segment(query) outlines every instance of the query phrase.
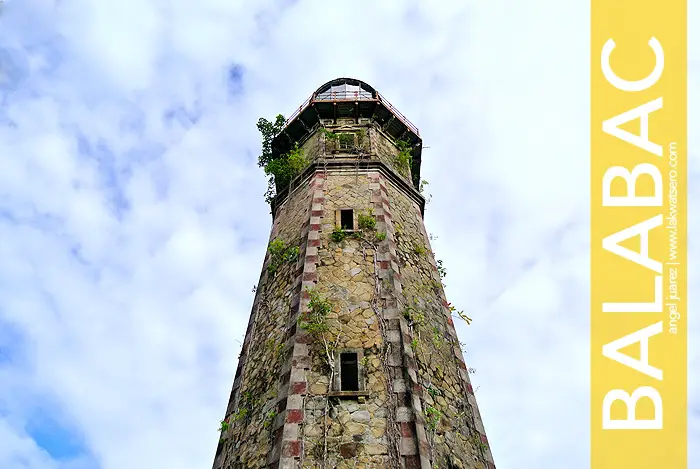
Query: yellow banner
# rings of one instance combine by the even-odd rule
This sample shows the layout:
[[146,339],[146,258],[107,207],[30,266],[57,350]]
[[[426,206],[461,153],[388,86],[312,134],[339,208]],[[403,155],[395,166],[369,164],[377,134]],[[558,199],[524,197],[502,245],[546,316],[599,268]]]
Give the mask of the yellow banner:
[[591,60],[591,469],[687,469],[687,266],[686,212],[687,146],[687,0],[592,0]]

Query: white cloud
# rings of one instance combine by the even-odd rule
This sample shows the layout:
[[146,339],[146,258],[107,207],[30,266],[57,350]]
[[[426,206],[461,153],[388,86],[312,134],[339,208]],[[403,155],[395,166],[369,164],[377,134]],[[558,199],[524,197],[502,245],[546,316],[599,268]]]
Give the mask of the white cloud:
[[[0,18],[0,49],[11,51],[15,66],[0,89],[0,119],[0,329],[20,332],[0,335],[0,465],[4,468],[111,469],[161,467],[181,468],[210,467],[218,437],[216,428],[224,412],[270,228],[263,173],[254,165],[260,142],[255,126],[258,118],[290,113],[322,83],[339,76],[357,77],[376,87],[419,127],[425,142],[423,172],[434,197],[426,212],[427,230],[439,236],[433,245],[447,267],[448,298],[475,318],[472,327],[457,326],[476,376],[477,396],[498,467],[588,468],[588,5],[553,0],[429,3],[413,1],[358,2],[340,7],[319,1],[167,1],[6,0]],[[74,459],[55,460],[29,436],[26,422],[48,395],[56,405],[55,415],[83,440],[84,451]],[[226,79],[234,65],[243,71],[239,94],[230,94]],[[691,74],[690,102],[696,102],[700,84]],[[700,435],[697,411],[690,427],[695,439]],[[700,355],[693,347],[691,366],[697,368]],[[691,54],[691,73],[697,69],[697,58]]]

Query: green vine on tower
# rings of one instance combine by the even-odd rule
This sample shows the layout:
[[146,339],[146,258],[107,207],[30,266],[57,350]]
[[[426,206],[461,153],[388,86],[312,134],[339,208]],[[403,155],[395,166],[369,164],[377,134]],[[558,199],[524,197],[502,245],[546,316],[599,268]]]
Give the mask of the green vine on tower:
[[306,331],[316,338],[322,338],[325,333],[329,331],[329,327],[326,321],[328,315],[332,309],[331,303],[326,299],[321,297],[317,291],[313,289],[307,289],[309,297],[308,309],[301,314],[298,321],[301,329]]
[[269,176],[268,183],[268,188],[265,195],[266,202],[271,203],[277,193],[277,188],[283,187],[290,184],[293,179],[302,172],[302,171],[309,163],[308,159],[304,156],[302,149],[295,143],[293,148],[287,153],[280,155],[275,155],[272,148],[272,143],[275,137],[281,133],[286,122],[284,115],[277,115],[274,122],[263,118],[258,119],[257,127],[262,135],[262,152],[258,159],[258,165],[263,168],[266,175]]
[[300,251],[298,246],[290,246],[283,240],[278,238],[272,241],[271,241],[268,247],[269,256],[270,256],[268,267],[268,272],[273,275],[274,275],[280,266],[284,263],[291,263],[296,262]]

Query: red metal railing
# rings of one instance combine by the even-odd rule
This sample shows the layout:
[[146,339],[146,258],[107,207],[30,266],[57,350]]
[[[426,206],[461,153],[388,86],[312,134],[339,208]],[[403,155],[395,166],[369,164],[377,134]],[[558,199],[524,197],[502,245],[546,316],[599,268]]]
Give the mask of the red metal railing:
[[373,93],[363,90],[352,91],[348,90],[340,91],[330,91],[330,90],[315,95],[314,101],[322,102],[347,101],[358,101],[356,100],[370,101],[375,100]]
[[414,125],[384,97],[380,93],[376,92],[376,97],[370,92],[364,90],[354,91],[346,91],[341,92],[329,91],[317,94],[313,94],[302,103],[291,115],[286,121],[284,127],[286,127],[303,112],[303,110],[313,102],[358,101],[356,100],[369,101],[376,100],[383,104],[405,125],[418,136],[420,135],[416,126]]
[[418,136],[420,136],[419,131],[416,126],[415,126],[385,98],[377,91],[377,95],[381,103],[382,103],[403,123]]
[[292,114],[286,121],[284,127],[286,128],[312,101],[313,95],[310,96],[310,97],[306,99],[302,105],[292,113]]

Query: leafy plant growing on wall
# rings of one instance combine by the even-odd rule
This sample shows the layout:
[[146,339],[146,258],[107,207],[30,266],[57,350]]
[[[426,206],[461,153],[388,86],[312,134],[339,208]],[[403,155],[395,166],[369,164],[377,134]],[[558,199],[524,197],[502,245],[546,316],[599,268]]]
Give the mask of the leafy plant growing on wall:
[[450,311],[452,315],[456,315],[461,319],[468,325],[472,323],[472,318],[469,317],[462,311],[457,310],[451,303],[448,303],[448,308]]
[[[299,318],[298,322],[300,329],[306,331],[314,339],[313,342],[319,344],[323,347],[323,358],[329,370],[329,377],[328,391],[330,391],[335,375],[335,366],[337,346],[339,342],[342,330],[341,328],[334,340],[330,334],[330,328],[327,321],[328,316],[332,310],[332,304],[328,300],[324,298],[314,289],[307,289],[309,300],[307,307],[302,312]],[[325,469],[328,456],[328,440],[327,435],[329,424],[327,423],[329,402],[327,393],[324,402],[323,419],[324,417],[322,446],[319,444],[315,445],[318,451],[322,451],[321,455],[323,462],[321,467]]]
[[439,274],[441,279],[444,279],[446,276],[447,272],[443,264],[442,260],[437,260],[436,263],[437,270]]
[[341,151],[353,153],[361,153],[366,151],[365,131],[361,130],[357,130],[353,132],[345,131],[333,132],[322,126],[319,131],[324,138],[326,149],[326,151],[334,152]]
[[419,191],[422,195],[424,193],[426,186],[430,185],[429,184],[429,182],[427,180],[423,179],[420,182],[419,187]]
[[426,250],[424,246],[418,243],[414,243],[413,250],[416,255],[421,256],[425,254],[426,252]]
[[358,225],[361,230],[366,231],[371,231],[375,229],[376,225],[376,219],[371,212],[367,212],[363,213],[358,213]]
[[314,338],[316,343],[320,343],[323,347],[324,359],[331,370],[331,378],[330,382],[332,382],[335,360],[335,354],[336,348],[340,335],[340,330],[334,341],[330,335],[330,328],[327,322],[327,316],[332,310],[332,305],[328,300],[324,298],[314,289],[307,289],[309,296],[309,302],[306,310],[301,313],[298,322],[300,328],[308,333]]
[[220,426],[218,430],[221,433],[226,431],[230,428],[230,424],[224,420],[223,419],[220,423]]
[[424,314],[409,306],[405,306],[403,313],[404,318],[408,321],[409,327],[413,328],[422,326],[425,322],[426,319]]
[[263,428],[267,429],[271,428],[278,413],[274,410],[270,410],[265,416],[263,424]]
[[268,188],[265,195],[267,203],[271,203],[276,194],[276,189],[289,184],[310,162],[304,157],[303,152],[296,143],[290,151],[281,155],[275,155],[272,148],[272,141],[283,129],[286,122],[284,115],[277,115],[274,122],[260,118],[256,126],[262,135],[262,152],[258,159],[258,165],[263,168],[266,175],[269,176],[268,183]]
[[331,131],[324,127],[321,127],[320,131],[323,136],[324,136],[326,141],[337,142],[339,139],[339,135]]
[[270,254],[270,260],[267,269],[270,274],[274,274],[283,263],[292,263],[297,261],[299,254],[299,246],[289,246],[284,240],[277,238],[271,242],[268,247],[268,251]]
[[263,118],[258,119],[257,127],[262,135],[262,152],[258,159],[258,163],[260,167],[264,167],[273,160],[274,156],[272,149],[272,142],[275,136],[276,136],[281,132],[284,127],[286,120],[283,115],[278,114],[273,122]]
[[[360,229],[361,233],[355,233],[355,237],[365,241],[371,245],[375,242],[383,242],[386,238],[386,232],[376,232],[376,226],[377,220],[371,210],[367,212],[358,213],[358,226]],[[374,233],[374,239],[372,240],[366,235]]]
[[339,133],[338,136],[338,141],[341,149],[349,149],[355,146],[355,133]]
[[409,143],[405,141],[401,140],[397,140],[396,145],[399,151],[394,159],[394,164],[397,170],[402,176],[406,177],[409,175],[410,169],[412,162],[412,158],[411,147]]
[[322,298],[316,290],[307,289],[309,296],[309,301],[307,310],[302,313],[299,323],[301,328],[317,338],[321,338],[329,329],[326,319],[332,308],[331,303],[326,299]]
[[431,406],[427,406],[425,414],[426,425],[429,431],[434,432],[436,431],[439,422],[442,416],[441,412],[437,409]]
[[339,135],[331,131],[324,127],[321,127],[320,130],[321,134],[324,138],[325,143],[326,151],[334,152],[338,150],[339,142]]
[[347,232],[340,227],[341,226],[336,226],[331,234],[331,238],[334,242],[339,243],[343,241],[347,236]]

